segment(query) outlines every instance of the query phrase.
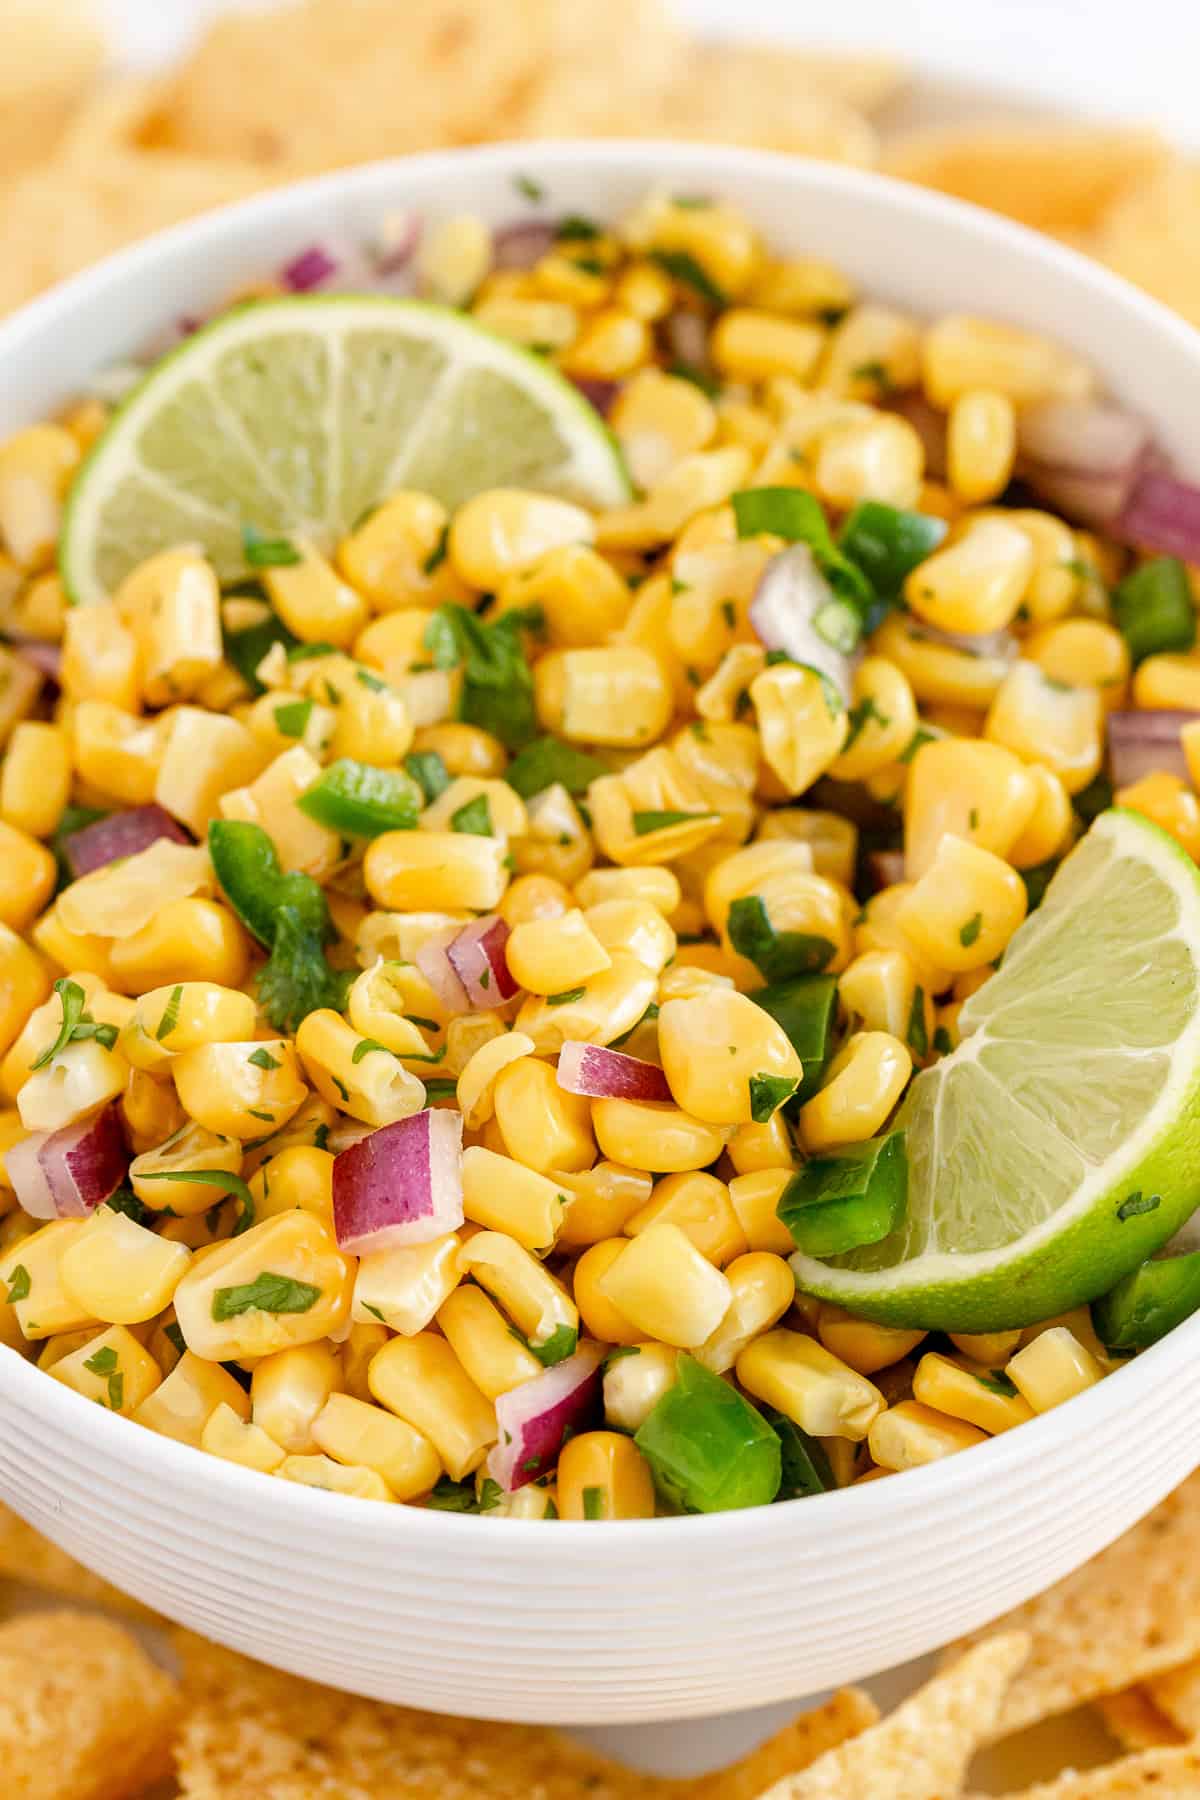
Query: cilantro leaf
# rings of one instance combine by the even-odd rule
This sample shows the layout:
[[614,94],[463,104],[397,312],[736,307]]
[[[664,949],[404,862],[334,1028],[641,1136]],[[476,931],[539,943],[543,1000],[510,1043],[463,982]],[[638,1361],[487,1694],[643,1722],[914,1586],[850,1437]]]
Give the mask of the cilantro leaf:
[[771,924],[762,897],[749,895],[734,900],[729,909],[726,926],[730,942],[737,953],[753,961],[769,985],[784,981],[798,975],[818,973],[826,967],[834,955],[835,945],[827,939],[817,935],[793,931],[777,932]]
[[[739,538],[766,533],[808,546],[821,573],[837,594],[861,607],[869,606],[874,597],[871,585],[860,568],[845,555],[835,542],[823,509],[813,494],[799,487],[764,487],[740,491],[731,496]],[[844,621],[838,627],[845,636]]]
[[250,568],[260,568],[296,565],[302,560],[301,555],[288,538],[271,538],[251,524],[246,524],[242,531],[242,548],[244,561]]
[[584,793],[592,781],[608,773],[606,765],[597,758],[552,736],[543,736],[528,744],[511,762],[503,778],[522,798],[527,799],[553,785],[560,784],[572,795]]
[[762,1123],[768,1121],[778,1108],[792,1095],[798,1084],[798,1079],[759,1073],[749,1077],[749,1085],[752,1121]]
[[263,1271],[250,1283],[215,1290],[210,1311],[215,1322],[223,1322],[254,1309],[275,1314],[296,1314],[309,1311],[322,1294],[321,1288],[271,1271]]
[[511,609],[490,623],[462,606],[447,602],[438,608],[426,629],[424,641],[438,669],[462,667],[464,677],[459,717],[499,738],[511,750],[518,750],[537,735],[537,723],[533,697],[533,680],[521,640],[522,631],[542,626],[541,608]]
[[475,796],[451,814],[450,825],[453,832],[491,837],[494,833],[488,797],[486,793]]

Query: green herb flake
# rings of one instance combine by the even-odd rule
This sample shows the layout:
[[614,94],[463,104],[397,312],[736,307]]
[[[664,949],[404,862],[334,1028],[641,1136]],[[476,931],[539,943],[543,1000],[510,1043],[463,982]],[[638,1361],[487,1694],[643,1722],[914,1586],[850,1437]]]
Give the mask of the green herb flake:
[[908,1018],[906,1036],[908,1045],[916,1058],[921,1059],[928,1055],[929,1043],[925,1012],[925,996],[923,988],[919,985],[915,988]]
[[542,202],[545,198],[545,189],[536,179],[527,174],[515,174],[512,179],[512,185],[520,195],[535,204]]
[[707,821],[719,817],[715,812],[666,810],[638,810],[632,814],[635,835],[643,836],[696,820]]
[[737,610],[735,602],[729,598],[721,602],[720,610],[725,623],[730,630],[736,629],[737,623]]
[[938,1026],[935,1030],[933,1037],[933,1049],[940,1055],[946,1055],[952,1053],[954,1047],[949,1031],[943,1026]]
[[568,214],[561,219],[555,229],[555,237],[558,242],[591,241],[603,236],[602,228],[595,222],[586,216],[576,214]]
[[84,990],[75,982],[65,977],[55,981],[53,991],[59,996],[62,1009],[62,1018],[57,1036],[30,1066],[31,1071],[36,1071],[50,1064],[54,1058],[62,1052],[75,1036],[78,1025],[88,1018],[85,1008],[86,998]]
[[244,560],[249,568],[262,568],[297,565],[302,561],[301,554],[287,538],[270,538],[252,525],[246,524],[242,531],[242,550]]
[[873,697],[868,695],[851,708],[848,713],[849,730],[842,747],[843,754],[852,748],[872,719],[885,729],[890,723],[890,718],[880,712]]
[[426,628],[423,641],[438,669],[463,669],[460,719],[492,733],[512,752],[521,749],[537,735],[537,719],[533,696],[533,680],[522,639],[524,630],[540,630],[544,622],[540,607],[507,610],[491,623],[459,604],[445,603],[438,607]]
[[770,486],[739,491],[731,497],[739,538],[768,534],[807,545],[819,570],[841,600],[852,608],[836,626],[841,635],[848,635],[853,624],[861,636],[864,613],[876,598],[864,571],[839,548],[832,535],[824,510],[815,496],[804,487]]
[[447,522],[441,529],[435,544],[422,564],[422,571],[427,575],[433,575],[446,559],[449,534],[449,523]]
[[709,275],[700,263],[689,252],[676,250],[652,249],[649,254],[652,261],[658,264],[672,279],[689,288],[700,298],[713,306],[722,307],[727,304],[726,296],[720,287]]
[[321,1296],[322,1288],[270,1271],[263,1271],[250,1283],[214,1290],[211,1307],[211,1316],[215,1322],[223,1322],[251,1311],[261,1311],[273,1314],[298,1314],[308,1312]]
[[577,987],[546,996],[545,1003],[549,1006],[556,1006],[573,1003],[584,997],[586,991],[584,986]]
[[640,1346],[634,1345],[619,1345],[611,1348],[606,1354],[603,1360],[602,1367],[606,1370],[613,1364],[618,1361],[631,1356],[636,1356],[640,1354]]
[[172,1321],[163,1327],[163,1335],[176,1350],[179,1355],[183,1356],[188,1349],[181,1329],[177,1322]]
[[[432,1078],[424,1079],[427,1101],[432,1102],[456,1097],[457,1092],[457,1082],[451,1078]],[[417,1060],[412,1057],[406,1060]]]
[[359,667],[355,672],[355,679],[363,686],[373,693],[387,692],[388,683],[371,670]]
[[274,717],[277,730],[284,736],[295,739],[302,738],[308,726],[314,703],[311,699],[302,699],[297,701],[278,705],[274,709]]
[[862,362],[851,370],[851,379],[872,384],[877,387],[883,396],[895,392],[895,385],[885,365],[876,358]]
[[769,985],[801,975],[821,973],[833,958],[836,946],[823,936],[793,931],[777,932],[773,927],[761,896],[754,894],[734,899],[727,915],[726,927],[732,948],[755,964]]
[[31,1278],[28,1270],[23,1264],[18,1264],[13,1269],[9,1278],[9,1282],[7,1298],[11,1306],[27,1298],[31,1290]]
[[419,786],[424,796],[426,804],[432,804],[451,784],[451,777],[440,754],[435,751],[411,752],[404,760],[405,771]]
[[981,1387],[992,1393],[1005,1398],[1017,1397],[1018,1390],[1015,1384],[1003,1370],[993,1370],[986,1374],[975,1372],[975,1378]]
[[1135,1190],[1117,1207],[1116,1216],[1119,1221],[1124,1222],[1131,1218],[1152,1212],[1158,1209],[1161,1204],[1161,1196],[1156,1194],[1152,1195],[1145,1195],[1139,1190]]
[[979,821],[979,814],[977,808],[972,807],[969,812],[968,819],[969,828],[972,832],[978,829]]
[[584,1486],[582,1497],[584,1519],[588,1521],[604,1520],[607,1516],[607,1503],[604,1489],[599,1486]]
[[87,1359],[83,1365],[87,1370],[98,1375],[107,1375],[118,1367],[118,1355],[116,1349],[110,1346],[104,1346]]
[[798,1082],[797,1078],[774,1076],[762,1072],[749,1077],[749,1089],[752,1120],[757,1123],[766,1123],[784,1102],[795,1092]]
[[720,397],[721,389],[719,381],[712,375],[700,366],[683,361],[674,361],[666,368],[666,373],[690,383],[711,399]]
[[253,1052],[248,1058],[248,1062],[264,1070],[278,1069],[282,1066],[281,1061],[273,1056],[263,1047]]
[[368,1055],[375,1052],[381,1052],[387,1054],[393,1054],[387,1047],[378,1041],[363,1037],[356,1045],[351,1058],[352,1064],[356,1065]]
[[908,744],[899,756],[897,760],[904,765],[911,763],[918,751],[923,745],[935,741],[936,734],[924,727],[918,726]]
[[368,1302],[362,1301],[360,1303],[363,1307],[368,1312],[381,1323],[387,1324],[384,1314],[379,1308]]
[[183,993],[182,984],[178,984],[173,989],[164,1008],[160,1022],[155,1034],[156,1041],[162,1042],[170,1035],[178,1022]]
[[578,1342],[578,1329],[559,1323],[546,1340],[538,1344],[527,1340],[527,1346],[533,1355],[548,1369],[574,1355]]
[[454,832],[487,837],[493,837],[494,833],[488,795],[484,793],[476,796],[453,812],[450,817],[451,828]]
[[962,926],[959,932],[959,941],[963,948],[971,948],[979,938],[983,922],[981,913],[977,912]]

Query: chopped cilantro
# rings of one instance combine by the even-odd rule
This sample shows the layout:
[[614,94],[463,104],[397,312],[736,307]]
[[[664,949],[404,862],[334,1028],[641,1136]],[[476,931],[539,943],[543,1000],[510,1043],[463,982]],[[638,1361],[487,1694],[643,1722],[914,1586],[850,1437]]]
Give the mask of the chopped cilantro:
[[568,214],[561,219],[555,228],[555,238],[561,242],[594,240],[603,235],[601,227],[589,218],[578,214]]
[[352,1064],[357,1065],[366,1056],[375,1052],[382,1052],[386,1054],[393,1054],[386,1046],[373,1039],[363,1038],[356,1045],[352,1055]]
[[1001,1370],[993,1370],[988,1373],[976,1373],[975,1378],[980,1385],[993,1394],[1008,1398],[1016,1397],[1018,1390],[1015,1384],[1008,1375]]
[[309,697],[298,701],[277,705],[274,709],[274,717],[277,730],[284,736],[296,739],[302,738],[307,728],[312,712],[314,703]]
[[632,815],[634,831],[637,836],[643,836],[687,822],[716,818],[716,813],[706,811],[652,810],[637,810]]
[[490,837],[494,835],[489,800],[487,794],[479,794],[454,811],[450,818],[451,829],[455,832]]
[[545,197],[545,188],[529,174],[517,174],[512,179],[512,184],[520,195],[534,203],[540,203]]
[[[743,490],[731,496],[739,538],[768,534],[807,544],[820,571],[838,596],[863,609],[874,599],[872,587],[860,568],[835,543],[822,507],[814,495],[804,488],[775,486]],[[848,629],[848,619],[838,626],[844,634]],[[861,634],[861,612],[856,620]]]
[[49,1046],[45,1048],[30,1066],[31,1071],[37,1071],[51,1063],[71,1042],[94,1039],[110,1050],[115,1043],[118,1035],[116,1026],[109,1024],[97,1024],[86,1009],[86,995],[78,983],[64,977],[55,981],[53,991],[59,996],[62,1008],[62,1019],[57,1036]]
[[608,773],[606,765],[597,758],[552,736],[542,736],[529,743],[514,757],[503,778],[522,798],[528,799],[552,785],[561,784],[572,795],[583,794],[593,780]]
[[970,948],[976,943],[980,935],[982,927],[982,914],[977,912],[962,926],[959,932],[959,942],[965,948]]
[[1130,1218],[1150,1213],[1158,1209],[1161,1204],[1161,1195],[1144,1195],[1141,1190],[1135,1190],[1116,1208],[1116,1218],[1123,1223]]
[[749,1087],[752,1121],[764,1124],[795,1091],[798,1084],[797,1078],[774,1076],[761,1072],[749,1077]]
[[522,631],[539,629],[543,621],[540,607],[510,610],[489,623],[464,607],[448,602],[437,608],[425,631],[424,641],[438,669],[462,668],[463,678],[460,718],[492,733],[511,750],[518,750],[536,736],[537,726],[532,677],[521,639]]
[[584,1486],[582,1497],[584,1519],[589,1521],[602,1520],[607,1516],[606,1496],[603,1488],[599,1486]]
[[297,1314],[309,1311],[321,1296],[322,1288],[270,1271],[262,1271],[252,1282],[214,1290],[211,1306],[211,1316],[215,1322],[222,1322],[254,1310],[277,1314]]
[[726,304],[726,297],[722,289],[710,276],[699,262],[689,252],[676,250],[652,249],[649,256],[675,281],[690,288],[698,297],[715,306],[721,307]]
[[732,948],[755,964],[768,984],[775,984],[799,975],[818,973],[826,967],[834,955],[835,947],[831,941],[818,935],[793,931],[777,932],[771,924],[764,902],[759,895],[753,894],[733,900],[727,917],[726,926]]
[[264,1070],[276,1069],[282,1066],[280,1060],[271,1055],[265,1048],[259,1048],[248,1057],[248,1062]]
[[287,538],[270,538],[252,525],[246,524],[242,531],[242,542],[243,558],[250,568],[261,568],[296,565],[302,561],[301,554]]
[[441,756],[437,751],[410,752],[405,759],[404,766],[405,770],[421,789],[427,804],[432,804],[451,784],[451,777]]
[[31,1290],[31,1278],[28,1270],[23,1264],[17,1264],[13,1269],[9,1278],[7,1300],[10,1305],[14,1305],[18,1302],[27,1298]]
[[928,1053],[929,1045],[925,1013],[925,995],[922,987],[918,985],[915,989],[907,1023],[907,1042],[915,1057],[922,1058]]
[[449,526],[448,521],[442,528],[435,544],[422,564],[422,571],[427,575],[433,574],[445,560],[447,553]]
[[710,398],[717,398],[721,391],[720,383],[713,375],[700,366],[682,361],[676,361],[668,365],[666,372],[695,386]]
[[550,1006],[557,1006],[576,1002],[584,996],[586,990],[582,985],[574,988],[562,991],[546,996],[546,1004]]
[[163,1042],[175,1027],[178,1021],[183,992],[182,984],[177,984],[173,989],[164,1008],[155,1036],[156,1041]]

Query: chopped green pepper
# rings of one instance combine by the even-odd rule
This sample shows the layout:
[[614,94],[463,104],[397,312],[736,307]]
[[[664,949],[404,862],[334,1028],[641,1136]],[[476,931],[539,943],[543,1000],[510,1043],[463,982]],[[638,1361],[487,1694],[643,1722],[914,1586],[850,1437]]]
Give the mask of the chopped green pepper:
[[733,1388],[688,1355],[679,1356],[676,1382],[660,1399],[633,1439],[649,1464],[657,1488],[667,1502],[687,1512],[711,1512],[766,1504],[775,1498],[781,1482],[781,1448],[779,1438],[756,1409]]
[[753,962],[768,983],[780,983],[797,976],[818,973],[825,968],[834,955],[835,945],[826,937],[797,931],[776,931],[770,921],[764,901],[758,894],[735,898],[729,909],[725,926],[734,951]]
[[1140,1350],[1159,1340],[1200,1307],[1200,1251],[1148,1261],[1118,1282],[1112,1290],[1091,1305],[1092,1317],[1098,1335],[1107,1348],[1116,1352]]
[[306,815],[337,833],[370,839],[388,831],[415,829],[424,799],[418,783],[400,770],[382,768],[343,757],[327,766],[314,784],[298,797],[297,804]]
[[840,534],[840,549],[864,574],[881,601],[891,603],[897,598],[909,573],[940,545],[948,528],[944,520],[917,512],[899,509],[878,501],[864,501],[855,506],[847,518]]
[[904,1132],[897,1130],[867,1142],[849,1145],[814,1156],[791,1178],[780,1199],[776,1212],[802,1252],[818,1259],[884,1240],[902,1219],[907,1199],[907,1161]]
[[837,1486],[826,1451],[819,1439],[811,1436],[785,1415],[770,1408],[763,1408],[763,1415],[780,1438],[782,1451],[782,1479],[776,1499],[781,1501],[834,1490]]
[[1161,557],[1144,564],[1125,577],[1116,588],[1112,597],[1114,618],[1127,643],[1135,666],[1151,654],[1191,649],[1196,640],[1196,621],[1186,569],[1177,558]]
[[803,975],[756,990],[749,996],[780,1024],[800,1058],[803,1068],[803,1076],[793,1098],[802,1101],[816,1091],[829,1056],[836,1011],[837,980],[834,976]]
[[309,1012],[326,1007],[341,1009],[346,984],[325,958],[324,947],[334,936],[325,895],[310,875],[281,870],[275,846],[265,829],[248,821],[214,820],[209,825],[209,848],[215,873],[228,900],[241,921],[272,954],[259,976],[258,993],[263,1010],[276,1030],[292,1032]]

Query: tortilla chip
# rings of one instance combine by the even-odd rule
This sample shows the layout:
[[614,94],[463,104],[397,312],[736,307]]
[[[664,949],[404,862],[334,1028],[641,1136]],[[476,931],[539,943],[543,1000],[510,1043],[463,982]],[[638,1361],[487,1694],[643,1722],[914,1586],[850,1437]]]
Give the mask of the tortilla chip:
[[545,1728],[470,1721],[385,1705],[303,1682],[182,1632],[176,1635],[189,1707],[176,1752],[182,1800],[359,1800],[481,1800],[669,1800],[751,1800],[782,1767],[799,1768],[871,1723],[876,1714],[867,1697],[850,1691],[800,1719],[731,1770],[687,1781],[655,1779],[625,1769]]
[[158,1617],[151,1610],[83,1567],[8,1508],[0,1504],[0,1577],[28,1584],[72,1601],[100,1606],[151,1622]]
[[1115,271],[1200,325],[1200,163],[1175,161],[1152,180],[1117,202],[1100,226],[1090,248]]
[[1126,1535],[1066,1579],[950,1649],[950,1659],[1000,1629],[1028,1631],[1031,1641],[1030,1655],[1001,1708],[994,1736],[1002,1736],[1102,1695],[1116,1693],[1200,1654],[1200,1476],[1192,1476]]
[[[651,125],[667,91],[685,65],[688,41],[660,0],[606,0],[605,5],[560,6],[553,20],[551,50],[528,81],[514,92],[510,113],[492,121],[488,136],[537,137],[637,134]],[[623,123],[613,129],[610,122],[619,116]],[[636,44],[636,55],[630,57],[629,46]]]
[[1080,234],[1094,229],[1118,199],[1142,184],[1164,166],[1168,152],[1162,139],[1152,131],[1079,127],[1013,126],[1009,127],[932,129],[912,133],[887,148],[882,165],[888,173],[1007,215],[1037,229],[1058,234]]
[[399,6],[395,0],[302,0],[283,9],[232,14],[215,21],[172,85],[167,102],[166,142],[194,153],[311,170],[330,168],[422,148],[469,142],[495,134],[495,121],[522,84],[533,79],[550,53],[554,0],[424,0],[421,5]]
[[1148,1679],[1143,1685],[1148,1701],[1187,1738],[1200,1737],[1200,1660],[1194,1660]]
[[1152,1750],[1101,1768],[1078,1773],[1068,1772],[1049,1782],[1005,1796],[1002,1800],[1144,1800],[1194,1800],[1200,1792],[1200,1749],[1189,1746],[1176,1749]]
[[762,1800],[884,1800],[945,1800],[959,1792],[970,1758],[992,1729],[1007,1685],[1027,1653],[1028,1641],[1021,1633],[1009,1633],[976,1647],[953,1666],[930,1681],[883,1722],[818,1759],[807,1771],[781,1780]]
[[168,1775],[178,1707],[177,1685],[152,1662],[134,1638],[119,1625],[94,1615],[68,1611],[29,1613],[0,1626],[0,1755],[4,1800],[122,1800]]
[[75,106],[98,75],[105,49],[95,12],[88,0],[5,0],[0,9],[0,181],[50,157]]
[[1137,1686],[1114,1695],[1101,1697],[1094,1704],[1110,1736],[1125,1750],[1136,1751],[1180,1745],[1189,1734],[1180,1731],[1152,1700],[1145,1687]]

